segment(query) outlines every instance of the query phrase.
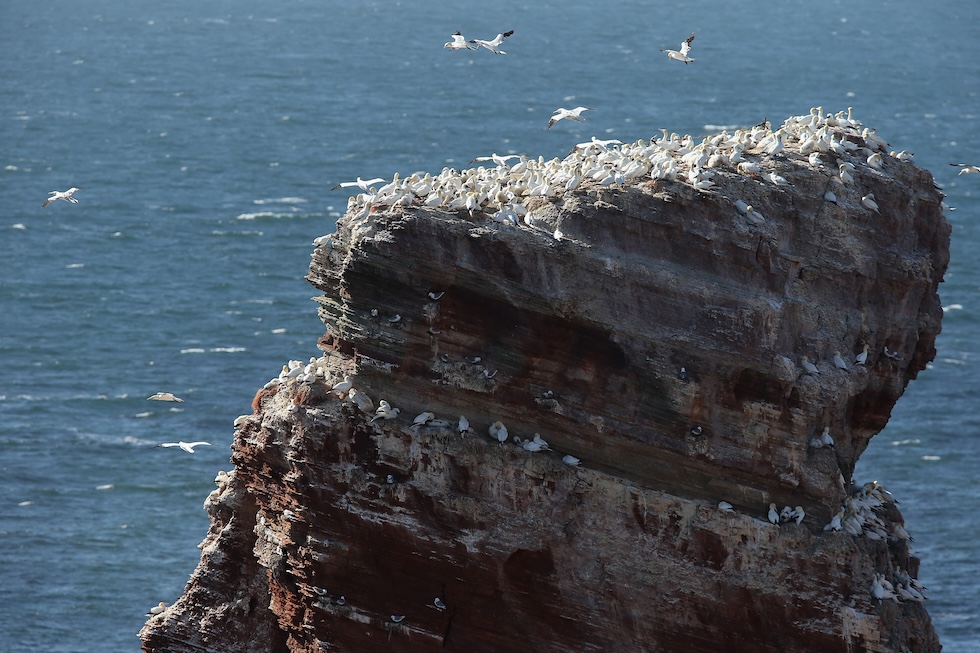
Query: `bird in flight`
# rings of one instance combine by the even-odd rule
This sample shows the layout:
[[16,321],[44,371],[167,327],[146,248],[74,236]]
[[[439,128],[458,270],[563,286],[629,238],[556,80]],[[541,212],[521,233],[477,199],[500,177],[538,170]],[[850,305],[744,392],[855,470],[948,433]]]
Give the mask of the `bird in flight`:
[[444,47],[453,50],[465,49],[474,50],[478,49],[479,46],[470,44],[461,33],[458,29],[457,31],[452,34],[453,41],[445,43]]
[[167,392],[158,392],[146,398],[149,400],[164,401],[179,402],[183,402],[183,399],[180,398],[171,393]]
[[372,184],[386,182],[387,180],[380,178],[375,178],[367,180],[364,180],[358,176],[355,182],[343,182],[336,185],[331,190],[356,186],[367,192]]
[[192,454],[195,453],[194,447],[199,446],[212,446],[211,443],[202,441],[194,442],[188,442],[180,441],[175,443],[173,442],[159,444],[158,447],[178,447],[184,451]]
[[64,200],[71,203],[78,203],[77,199],[73,197],[73,194],[81,189],[73,187],[65,191],[52,191],[48,194],[50,195],[41,206],[43,208],[47,206],[54,201],[59,200]]
[[691,48],[691,44],[695,38],[695,34],[693,32],[686,40],[681,43],[679,51],[670,49],[661,49],[661,52],[666,52],[669,58],[684,62],[686,64],[695,61],[695,59],[689,57],[688,54]]
[[547,124],[549,129],[557,122],[563,119],[567,119],[580,122],[586,122],[581,116],[582,112],[592,110],[584,106],[579,106],[572,109],[557,108]]
[[514,33],[514,29],[506,32],[498,34],[494,39],[489,41],[477,39],[473,39],[468,42],[488,49],[495,54],[506,54],[506,52],[499,50],[499,46],[509,37]]
[[980,173],[980,166],[976,166],[968,164],[962,163],[951,163],[950,165],[962,168],[957,175],[967,174]]

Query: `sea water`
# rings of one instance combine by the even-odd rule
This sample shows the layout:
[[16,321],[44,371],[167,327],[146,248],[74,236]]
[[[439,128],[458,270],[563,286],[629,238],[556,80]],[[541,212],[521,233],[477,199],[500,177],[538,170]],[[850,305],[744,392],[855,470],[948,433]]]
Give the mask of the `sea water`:
[[[934,174],[952,208],[952,260],[940,294],[947,311],[935,362],[914,381],[859,464],[855,481],[880,480],[899,497],[931,597],[927,606],[947,652],[976,651],[980,635],[977,550],[980,503],[977,375],[980,175],[958,177],[950,162],[980,163],[980,2],[878,1],[684,2],[401,2],[213,0],[146,3],[117,0],[6,1],[0,13],[0,651],[138,651],[137,633],[151,605],[175,601],[196,564],[209,521],[201,507],[217,470],[227,469],[234,418],[249,411],[252,396],[288,359],[313,357],[322,330],[305,276],[314,238],[332,231],[350,193],[328,190],[340,181],[457,167],[494,152],[558,158],[591,136],[629,141],[658,135],[661,128],[696,135],[807,113],[813,105],[834,112],[853,105],[855,115]],[[472,39],[514,29],[503,56],[442,48],[457,28]],[[590,106],[586,124],[564,121],[545,129],[554,108]],[[674,48],[693,31],[692,65],[666,59],[660,48]],[[77,202],[39,207],[49,191],[78,186]],[[192,455],[154,445],[175,440],[209,440]],[[185,403],[146,402],[145,397],[162,390],[176,393]]]

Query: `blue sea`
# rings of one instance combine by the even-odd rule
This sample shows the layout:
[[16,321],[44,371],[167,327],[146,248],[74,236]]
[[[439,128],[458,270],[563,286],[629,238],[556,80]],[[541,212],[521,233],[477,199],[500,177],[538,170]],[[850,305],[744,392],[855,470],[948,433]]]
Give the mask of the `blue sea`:
[[[930,596],[927,606],[947,652],[980,651],[980,480],[980,381],[977,374],[980,343],[980,175],[957,175],[950,162],[980,162],[980,3],[918,0],[733,2],[719,0],[594,2],[271,0],[174,0],[152,3],[112,0],[1,1],[0,14],[0,652],[138,652],[137,634],[150,607],[177,599],[194,567],[209,523],[202,506],[218,470],[228,469],[234,418],[249,411],[253,395],[288,359],[314,356],[322,330],[305,276],[314,238],[332,231],[350,193],[328,190],[342,180],[465,167],[476,156],[512,153],[558,158],[589,136],[627,140],[653,137],[662,128],[694,135],[807,113],[813,105],[833,112],[854,106],[854,115],[935,174],[951,208],[952,260],[940,293],[947,311],[935,361],[910,387],[858,465],[856,481],[880,480],[899,497]],[[457,28],[472,39],[514,29],[503,56],[442,48]],[[587,125],[565,121],[545,129],[555,107],[591,106]],[[676,47],[693,31],[693,65],[668,60],[658,49]],[[73,187],[79,202],[40,206],[49,191]],[[192,455],[154,445],[175,440],[209,440]],[[185,403],[146,402],[157,390],[175,392]]]

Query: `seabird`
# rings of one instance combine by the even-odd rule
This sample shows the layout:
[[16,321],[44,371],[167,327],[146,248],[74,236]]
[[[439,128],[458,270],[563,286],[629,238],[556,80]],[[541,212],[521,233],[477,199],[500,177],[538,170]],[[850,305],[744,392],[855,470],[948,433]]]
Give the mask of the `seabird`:
[[63,200],[72,203],[78,203],[77,199],[73,197],[74,193],[81,190],[80,188],[72,187],[65,191],[52,191],[48,194],[50,195],[41,206],[43,208],[45,207],[54,201],[59,200]]
[[482,358],[479,356],[465,356],[464,358],[468,363],[473,364],[477,364],[481,362]]
[[460,436],[464,436],[469,430],[469,422],[465,416],[460,416],[458,424],[458,431]]
[[345,595],[341,595],[336,601],[337,606],[343,606],[346,604],[346,600]]
[[846,371],[848,370],[847,364],[841,356],[839,351],[836,351],[833,356],[833,361],[835,366],[840,369]]
[[718,509],[728,512],[734,512],[733,506],[729,502],[721,501],[718,505]]
[[379,419],[396,419],[400,411],[400,409],[393,407],[385,400],[380,400],[379,406],[375,412],[375,416],[371,421],[373,422]]
[[446,609],[446,604],[437,596],[432,603],[434,607],[441,611]]
[[508,432],[504,424],[498,420],[491,425],[488,430],[491,437],[496,438],[501,444],[507,440]]
[[194,447],[199,446],[212,446],[211,443],[203,441],[189,442],[180,441],[175,443],[173,442],[159,444],[158,447],[177,447],[191,454],[195,453]]
[[688,379],[688,372],[687,372],[685,367],[681,367],[678,373],[678,378],[682,381],[687,381]]
[[779,525],[780,516],[776,509],[776,503],[770,503],[768,513],[768,519],[771,523]]
[[158,392],[146,398],[149,400],[164,401],[177,402],[183,402],[184,400],[178,397],[171,393],[167,392]]
[[834,448],[835,444],[833,439],[829,432],[829,427],[826,427],[821,435],[820,440],[822,446],[826,446]]
[[801,359],[801,366],[805,371],[806,373],[815,374],[820,374],[819,369],[811,362],[807,356],[803,356]]
[[432,420],[435,419],[434,413],[426,411],[422,413],[415,417],[413,421],[413,425],[423,425]]
[[825,192],[824,197],[825,200],[836,204],[838,200],[836,196],[832,191],[829,190]]
[[867,162],[870,167],[877,169],[881,169],[883,166],[883,161],[882,156],[879,152],[875,152],[867,157]]
[[355,182],[343,182],[336,185],[331,190],[356,186],[367,192],[371,185],[377,183],[382,183],[388,181],[382,178],[375,178],[367,180],[364,180],[358,176]]
[[481,156],[470,161],[470,164],[477,162],[488,161],[492,161],[499,167],[507,167],[507,161],[511,159],[520,159],[521,156],[517,154],[501,156],[494,153],[489,156]]
[[498,370],[495,369],[492,373],[488,369],[484,369],[482,373],[485,378],[490,379],[491,379],[497,374]]
[[447,48],[453,50],[465,49],[474,50],[478,48],[478,46],[472,45],[462,36],[460,31],[458,30],[451,35],[453,40],[444,44],[444,48]]
[[801,524],[801,523],[805,517],[805,513],[804,509],[800,506],[796,506],[793,512],[793,516],[795,519],[797,525]]
[[443,291],[433,291],[428,293],[428,298],[434,301],[438,301],[446,293]]
[[694,426],[690,431],[691,435],[696,436],[700,436],[703,432],[703,430],[701,426]]
[[495,54],[505,55],[507,53],[498,49],[505,39],[511,36],[514,32],[514,30],[510,30],[503,33],[499,33],[494,39],[489,41],[477,39],[471,39],[469,42],[486,48]]
[[405,616],[403,615],[391,615],[390,618],[393,623],[398,623],[402,622],[405,618]]
[[958,175],[980,173],[980,166],[978,166],[962,163],[950,163],[951,166],[960,167],[961,169],[958,173]]
[[400,315],[401,314],[396,314],[390,318],[388,318],[388,322],[393,324],[398,322],[402,319]]
[[661,49],[660,51],[666,53],[669,58],[684,62],[686,64],[696,60],[687,56],[691,48],[691,44],[696,36],[693,32],[688,38],[681,43],[679,51],[670,49]]
[[330,390],[342,395],[347,392],[352,388],[352,382],[349,376],[345,375],[344,380],[337,383]]
[[555,110],[547,125],[549,130],[556,122],[565,119],[581,122],[586,122],[581,116],[582,113],[591,109],[583,106],[579,106],[572,109],[559,108]]
[[878,205],[875,200],[875,197],[873,193],[869,193],[861,198],[861,204],[865,207],[876,212],[876,213],[880,213]]
[[865,365],[868,357],[869,348],[869,344],[864,344],[862,352],[856,355],[855,360],[855,364],[860,365]]
[[158,615],[165,611],[167,607],[166,603],[161,601],[158,605],[151,608],[147,614],[147,616],[153,616]]
[[562,461],[566,464],[572,466],[579,466],[581,462],[579,458],[571,455],[564,455]]

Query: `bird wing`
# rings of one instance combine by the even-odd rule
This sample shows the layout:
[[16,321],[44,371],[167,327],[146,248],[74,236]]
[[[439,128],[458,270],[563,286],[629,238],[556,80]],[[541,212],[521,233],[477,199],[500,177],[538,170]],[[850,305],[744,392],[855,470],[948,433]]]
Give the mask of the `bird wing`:
[[162,443],[156,446],[161,447],[171,447],[180,446],[180,443],[170,442],[168,443]]
[[200,446],[212,446],[211,443],[204,441],[196,441],[198,442],[194,442],[184,443],[191,447]]
[[695,34],[693,32],[681,45],[680,49],[680,53],[686,56],[690,50],[691,44],[695,38]]
[[43,208],[49,205],[55,198],[51,197],[53,198],[48,198],[41,206],[41,208]]

